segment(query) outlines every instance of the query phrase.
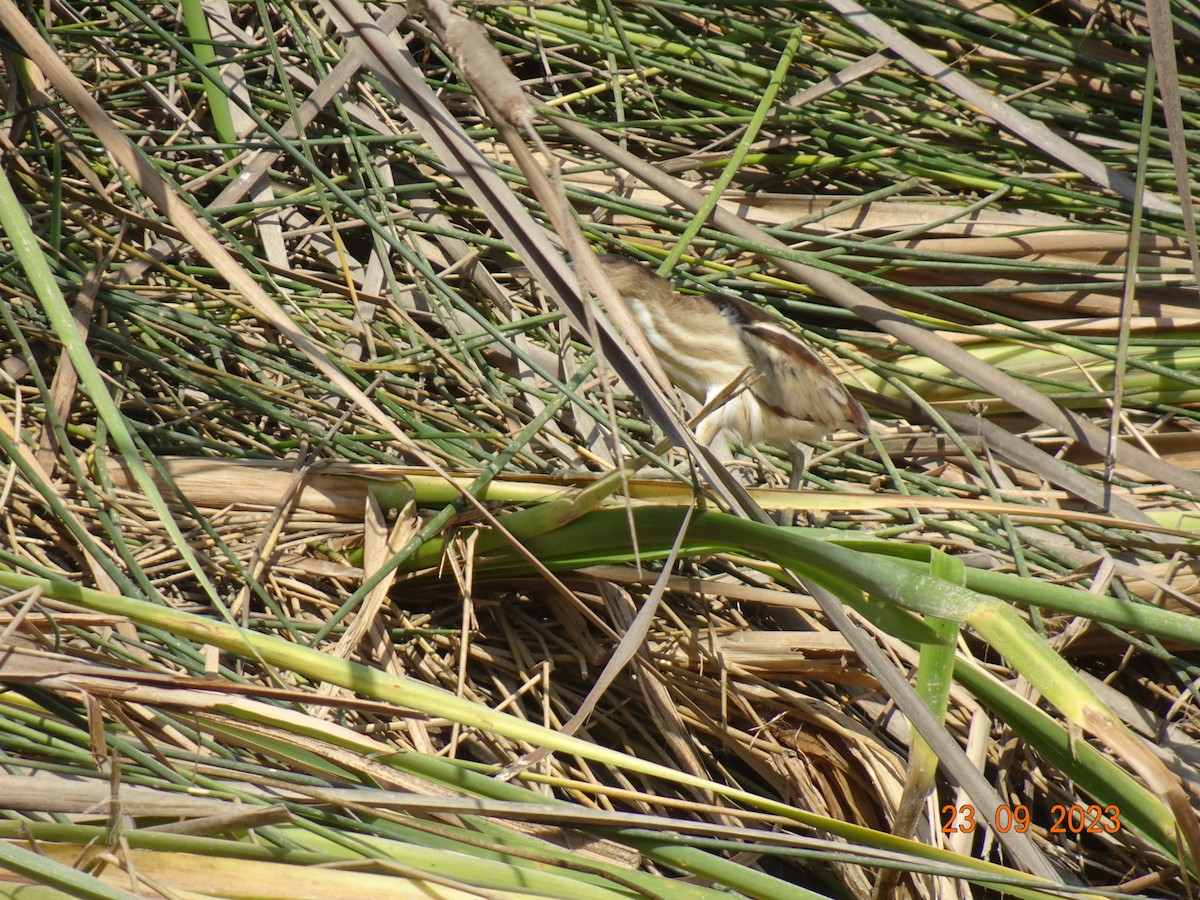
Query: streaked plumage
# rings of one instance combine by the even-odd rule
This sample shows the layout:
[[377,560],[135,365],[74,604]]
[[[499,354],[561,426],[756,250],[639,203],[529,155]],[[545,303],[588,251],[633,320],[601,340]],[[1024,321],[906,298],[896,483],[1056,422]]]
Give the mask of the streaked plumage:
[[603,267],[636,318],[671,382],[703,404],[708,402],[749,367],[749,386],[710,414],[697,428],[697,438],[707,445],[723,427],[744,443],[766,443],[786,449],[802,442],[817,441],[842,428],[865,432],[870,422],[864,410],[805,343],[773,317],[740,299],[720,294],[693,295],[680,293],[666,280],[626,257],[607,255],[600,258]]

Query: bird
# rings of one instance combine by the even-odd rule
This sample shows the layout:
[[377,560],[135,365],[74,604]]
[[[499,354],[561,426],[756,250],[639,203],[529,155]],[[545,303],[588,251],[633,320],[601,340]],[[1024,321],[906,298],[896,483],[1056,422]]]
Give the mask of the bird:
[[678,388],[706,406],[745,375],[744,388],[709,413],[696,428],[697,440],[708,447],[723,429],[746,445],[765,443],[793,453],[793,488],[798,486],[797,464],[802,471],[806,444],[821,440],[841,428],[867,433],[870,421],[864,409],[806,343],[776,318],[738,298],[719,293],[689,294],[676,291],[672,283],[628,257],[610,254],[598,257],[603,269],[633,315],[668,378]]

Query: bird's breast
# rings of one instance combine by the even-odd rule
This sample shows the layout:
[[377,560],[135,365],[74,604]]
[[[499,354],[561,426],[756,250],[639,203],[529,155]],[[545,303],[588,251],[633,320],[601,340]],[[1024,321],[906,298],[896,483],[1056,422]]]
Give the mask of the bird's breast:
[[666,313],[661,307],[653,307],[635,298],[626,297],[627,302],[637,319],[647,340],[671,381],[696,399],[704,401],[716,391],[733,381],[751,363],[735,330],[718,314],[679,306]]

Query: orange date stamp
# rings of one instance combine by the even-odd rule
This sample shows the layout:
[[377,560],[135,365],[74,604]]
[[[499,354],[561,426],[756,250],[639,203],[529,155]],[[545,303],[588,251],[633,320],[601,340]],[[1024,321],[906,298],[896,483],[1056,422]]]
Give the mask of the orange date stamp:
[[[980,824],[1002,833],[1012,832],[1025,833],[1032,827],[1032,817],[1029,808],[1021,803],[1014,806],[998,805],[993,822],[982,821],[972,805],[944,804],[941,810],[943,818],[942,833],[972,833]],[[1101,806],[1097,804],[1067,806],[1056,804],[1050,808],[1052,821],[1047,828],[1051,834],[1117,834],[1122,828],[1119,808],[1115,805]]]

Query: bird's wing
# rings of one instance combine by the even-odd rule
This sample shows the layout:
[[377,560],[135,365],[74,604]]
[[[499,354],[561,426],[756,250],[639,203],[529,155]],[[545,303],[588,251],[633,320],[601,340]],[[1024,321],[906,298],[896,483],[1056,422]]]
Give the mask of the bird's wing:
[[761,402],[778,415],[812,423],[815,428],[827,434],[843,427],[867,432],[869,420],[864,409],[846,390],[834,374],[802,340],[774,321],[753,321],[742,324],[744,344],[758,377],[749,389]]

